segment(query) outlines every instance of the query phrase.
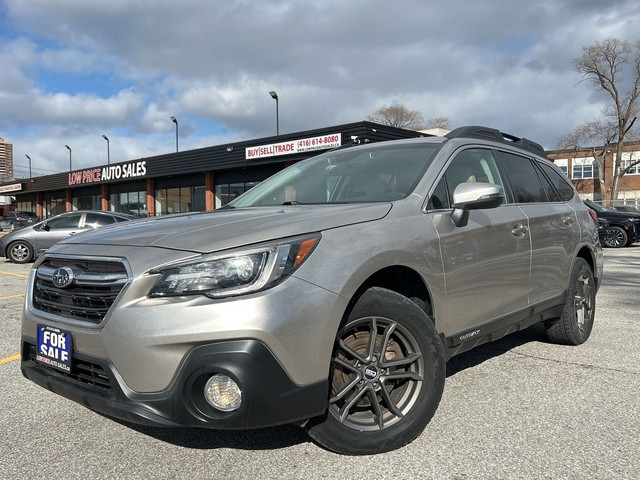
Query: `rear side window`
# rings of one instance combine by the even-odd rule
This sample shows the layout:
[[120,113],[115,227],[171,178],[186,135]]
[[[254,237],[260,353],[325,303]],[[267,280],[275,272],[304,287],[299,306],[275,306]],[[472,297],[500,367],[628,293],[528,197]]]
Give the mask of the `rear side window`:
[[548,200],[546,192],[536,169],[529,158],[505,152],[499,152],[502,159],[509,178],[513,194],[517,203],[528,203],[547,202]]
[[542,162],[539,162],[538,164],[554,187],[562,201],[568,201],[572,199],[574,195],[574,190],[566,178],[558,172],[553,167]]
[[85,226],[90,226],[94,228],[105,225],[113,223],[116,221],[114,217],[109,215],[91,213],[87,213],[85,221]]

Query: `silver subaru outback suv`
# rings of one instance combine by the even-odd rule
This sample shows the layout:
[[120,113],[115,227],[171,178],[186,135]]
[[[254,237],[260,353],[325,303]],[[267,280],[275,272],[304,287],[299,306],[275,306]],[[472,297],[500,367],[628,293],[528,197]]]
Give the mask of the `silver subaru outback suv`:
[[346,455],[379,453],[400,447],[418,437],[435,413],[444,388],[446,360],[476,346],[541,322],[552,342],[577,345],[587,341],[594,323],[595,298],[602,272],[602,256],[595,215],[583,204],[566,176],[550,162],[539,144],[485,127],[461,127],[442,137],[390,141],[339,149],[302,161],[276,174],[216,212],[171,216],[130,222],[62,242],[43,255],[32,267],[22,325],[22,373],[33,382],[98,412],[127,421],[146,425],[245,429],[292,423],[302,425],[317,444]]

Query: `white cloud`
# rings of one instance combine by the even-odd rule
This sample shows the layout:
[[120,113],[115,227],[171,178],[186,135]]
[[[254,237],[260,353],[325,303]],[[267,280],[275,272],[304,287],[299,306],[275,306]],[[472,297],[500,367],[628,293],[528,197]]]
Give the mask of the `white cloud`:
[[532,138],[551,148],[559,136],[600,114],[606,98],[596,93],[591,85],[582,83],[570,64],[584,46],[611,35],[636,41],[640,4],[627,0],[611,0],[606,9],[596,0],[546,0],[525,4],[508,0],[479,3],[457,0],[445,2],[363,0],[310,2],[295,0],[219,0],[116,0],[100,3],[77,0],[3,0],[5,20],[13,28],[0,39],[0,101],[4,112],[0,119],[0,135],[10,139],[20,154],[24,145],[64,169],[66,153],[55,146],[71,142],[78,151],[78,162],[100,159],[100,133],[109,132],[113,154],[134,158],[173,150],[171,114],[179,118],[181,149],[202,147],[220,141],[247,139],[274,134],[275,106],[267,91],[278,91],[281,133],[362,120],[383,104],[400,103],[423,113],[424,117],[449,116],[453,125],[485,123]]

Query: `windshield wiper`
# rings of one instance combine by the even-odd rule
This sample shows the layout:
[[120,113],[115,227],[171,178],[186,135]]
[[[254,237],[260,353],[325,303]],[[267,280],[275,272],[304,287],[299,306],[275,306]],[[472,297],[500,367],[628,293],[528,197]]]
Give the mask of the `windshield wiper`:
[[282,205],[300,205],[303,203],[293,200],[291,201],[287,201],[281,204]]

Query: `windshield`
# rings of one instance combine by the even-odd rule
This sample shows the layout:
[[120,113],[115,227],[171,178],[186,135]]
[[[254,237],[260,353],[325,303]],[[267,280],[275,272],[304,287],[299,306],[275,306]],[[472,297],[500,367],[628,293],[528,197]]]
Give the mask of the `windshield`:
[[378,202],[402,199],[410,194],[422,176],[441,144],[427,142],[420,144],[400,145],[386,144],[378,146],[356,147],[332,151],[300,162],[280,172],[254,187],[230,203],[230,207],[270,206],[288,204],[321,204]]

